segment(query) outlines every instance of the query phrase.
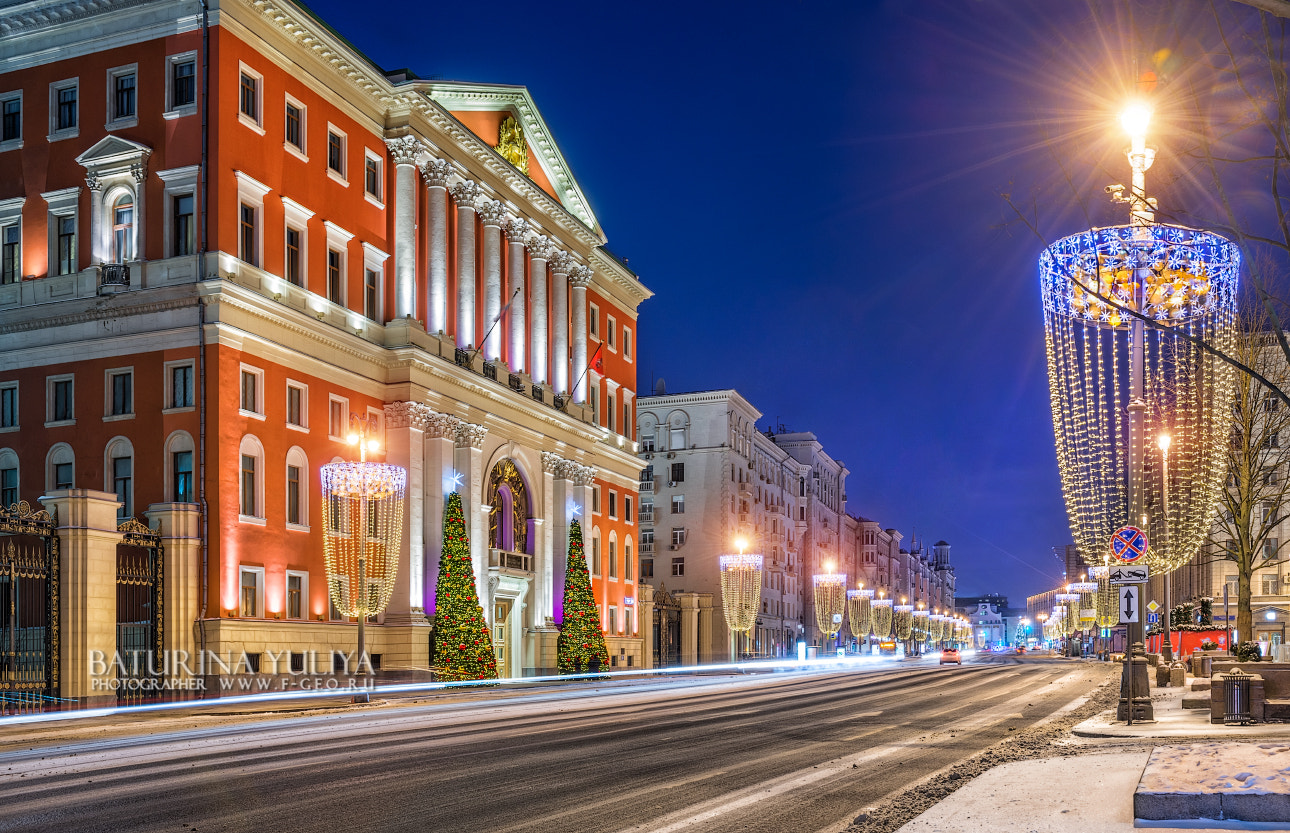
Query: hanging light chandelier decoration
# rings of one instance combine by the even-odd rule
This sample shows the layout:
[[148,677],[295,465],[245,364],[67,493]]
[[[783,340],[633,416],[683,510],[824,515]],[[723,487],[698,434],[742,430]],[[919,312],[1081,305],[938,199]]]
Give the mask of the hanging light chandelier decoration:
[[1096,606],[1099,587],[1096,581],[1090,582],[1074,582],[1067,585],[1067,592],[1078,597],[1074,607],[1077,615],[1077,630],[1088,630],[1094,628],[1097,623],[1097,611]]
[[764,560],[762,555],[741,554],[719,555],[720,578],[725,617],[730,631],[748,634],[754,626],[760,610]]
[[872,624],[872,603],[874,590],[859,589],[847,591],[848,622],[852,636],[858,640],[868,637]]
[[871,612],[873,620],[873,633],[880,640],[887,640],[892,635],[894,600],[883,598],[872,600],[871,607]]
[[846,591],[847,579],[846,574],[826,573],[813,575],[814,598],[816,618],[818,627],[826,639],[834,637],[840,630],[846,605]]
[[912,625],[912,637],[916,642],[923,643],[928,642],[930,635],[930,611],[918,609],[913,612]]
[[911,638],[913,622],[913,606],[906,604],[893,606],[893,630],[897,639],[901,641],[907,641]]
[[1109,576],[1110,572],[1109,566],[1090,567],[1089,576],[1096,581],[1098,588],[1096,596],[1096,626],[1103,629],[1115,627],[1119,624],[1119,617],[1118,604],[1119,595],[1116,587],[1110,584]]

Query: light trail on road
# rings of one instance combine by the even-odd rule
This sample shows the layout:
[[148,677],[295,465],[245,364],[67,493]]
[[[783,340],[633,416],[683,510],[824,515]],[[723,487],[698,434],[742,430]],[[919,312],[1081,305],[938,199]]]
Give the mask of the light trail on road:
[[540,686],[531,690],[436,693],[418,701],[270,718],[195,715],[158,722],[136,716],[132,732],[85,724],[54,745],[14,749],[16,727],[0,735],[9,748],[0,765],[0,831],[329,831],[488,831],[492,833],[674,833],[678,831],[821,831],[841,829],[859,811],[897,788],[952,764],[1064,707],[1106,678],[1103,667],[1085,662],[998,660],[952,668],[911,666],[858,671],[807,671],[781,674],[696,676]]

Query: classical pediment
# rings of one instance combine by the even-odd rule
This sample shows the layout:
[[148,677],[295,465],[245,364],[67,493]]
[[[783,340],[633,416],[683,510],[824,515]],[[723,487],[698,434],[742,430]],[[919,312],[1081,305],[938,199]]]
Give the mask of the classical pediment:
[[149,147],[115,135],[107,135],[76,158],[77,162],[91,171],[105,172],[119,168],[127,169],[131,166],[145,163],[153,150]]

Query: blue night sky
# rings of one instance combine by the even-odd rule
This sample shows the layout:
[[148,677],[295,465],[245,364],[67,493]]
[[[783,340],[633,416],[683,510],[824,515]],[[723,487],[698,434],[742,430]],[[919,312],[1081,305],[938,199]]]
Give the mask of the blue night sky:
[[[505,2],[387,6],[313,0],[310,8],[384,68],[409,67],[420,76],[527,85],[604,227],[611,247],[657,295],[640,307],[639,391],[663,376],[670,392],[735,387],[767,416],[762,424],[816,432],[828,452],[848,465],[848,510],[927,540],[949,540],[962,595],[1001,591],[1015,605],[1062,579],[1051,548],[1070,541],[1053,449],[1036,261],[1043,244],[1000,196],[1011,193],[1049,241],[1094,225],[1125,223],[1128,214],[1105,199],[1101,187],[1129,176],[1114,116],[1132,88],[1136,59],[1173,42],[1198,21],[1171,5],[931,0],[926,2],[543,4]],[[1170,175],[1167,140],[1153,174]]]

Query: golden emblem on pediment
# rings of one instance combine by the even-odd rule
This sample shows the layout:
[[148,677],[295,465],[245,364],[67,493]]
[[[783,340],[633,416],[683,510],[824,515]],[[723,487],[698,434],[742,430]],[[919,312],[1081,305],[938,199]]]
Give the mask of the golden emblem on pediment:
[[529,162],[527,145],[524,138],[522,127],[513,116],[509,116],[500,124],[498,141],[494,148],[498,153],[526,176],[529,174]]

